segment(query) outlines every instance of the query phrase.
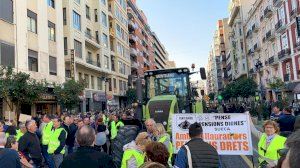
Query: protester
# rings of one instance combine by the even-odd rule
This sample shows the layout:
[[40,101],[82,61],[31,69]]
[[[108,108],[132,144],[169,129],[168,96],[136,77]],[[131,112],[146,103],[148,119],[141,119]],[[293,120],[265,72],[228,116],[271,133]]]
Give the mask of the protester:
[[40,128],[42,136],[41,140],[42,142],[41,149],[42,147],[42,154],[44,158],[46,163],[48,166],[49,167],[53,166],[52,160],[50,158],[47,149],[48,151],[49,140],[50,142],[50,136],[51,136],[53,132],[52,130],[53,126],[53,122],[51,120],[51,116],[46,114],[46,115],[43,116],[42,123],[40,126]]
[[[63,156],[65,153],[65,145],[66,141],[67,133],[61,124],[62,124],[62,120],[59,118],[54,118],[53,121],[53,132],[50,137],[49,141],[48,150],[47,150],[51,160],[51,163],[50,168],[59,168],[59,167],[63,160]],[[54,166],[53,164],[54,162]]]
[[19,141],[19,140],[27,131],[27,130],[24,123],[20,123],[19,125],[19,129],[15,132],[17,133],[16,136],[16,140]]
[[11,149],[5,148],[5,146],[7,142],[7,138],[4,132],[0,132],[0,167],[3,168],[21,168],[21,165],[19,157],[17,152],[16,151]]
[[148,133],[144,132],[140,132],[142,133],[139,133],[135,140],[136,141],[133,141],[123,147],[124,152],[122,160],[121,168],[137,168],[141,166],[144,162],[144,153],[146,145],[148,145],[151,141],[150,136],[149,138]]
[[12,135],[12,136],[16,136],[17,132],[15,131],[17,130],[14,122],[10,122],[6,130],[6,136],[8,137]]
[[155,135],[157,140],[165,145],[169,153],[169,165],[171,165],[171,161],[173,153],[173,144],[172,146],[170,135],[167,133],[166,132],[164,127],[163,124],[159,123],[157,124],[156,125],[156,129],[154,135]]
[[97,130],[96,139],[95,146],[98,150],[102,151],[103,150],[106,154],[107,152],[107,142],[106,144],[107,139],[108,138],[106,138],[109,133],[108,129],[107,128],[105,124],[104,126],[103,118],[101,117],[99,118],[98,119],[97,128],[96,132]]
[[300,130],[299,130],[290,135],[286,142],[286,145],[288,149],[288,151],[286,154],[285,158],[282,163],[283,164],[277,167],[280,168],[298,168],[300,164]]
[[28,120],[25,125],[27,129],[27,131],[19,140],[19,144],[18,148],[20,152],[22,152],[27,159],[28,160],[32,160],[32,163],[33,161],[35,167],[42,167],[42,159],[40,143],[38,136],[36,135],[37,127],[35,120]]
[[170,154],[168,150],[164,144],[160,142],[151,142],[151,143],[147,145],[145,150],[147,161],[160,163],[161,164],[167,167],[169,166],[171,167],[170,163],[168,162],[169,160],[169,156]]
[[203,131],[201,124],[196,122],[196,123],[191,124],[189,128],[189,135],[191,139],[191,140],[181,147],[179,151],[175,160],[175,167],[178,168],[186,168],[191,167],[195,168],[206,167],[215,168],[219,167],[219,157],[217,152],[216,149],[209,144],[203,141],[202,137]]
[[273,108],[273,110],[270,116],[270,120],[276,121],[280,118],[279,117],[283,115],[283,114],[280,110],[280,109],[276,104]]
[[61,168],[81,168],[85,167],[90,168],[100,168],[98,167],[107,168],[115,168],[115,166],[113,162],[111,157],[104,153],[98,151],[93,148],[95,140],[95,133],[94,129],[89,126],[83,126],[83,127],[79,129],[76,133],[76,140],[80,146],[77,151],[65,157],[61,165]]
[[156,125],[156,122],[152,119],[147,119],[145,122],[145,124],[147,131],[148,134],[151,139],[151,140],[156,141],[156,138],[154,134],[155,129]]
[[90,122],[90,117],[86,116],[83,118],[83,121],[84,125],[88,125],[88,127],[91,123]]
[[284,108],[283,113],[283,115],[278,118],[277,123],[279,124],[280,130],[280,135],[286,137],[291,134],[291,133],[294,129],[295,120],[295,116],[292,115],[292,110],[289,108]]
[[67,136],[66,143],[68,154],[73,153],[73,151],[75,140],[75,135],[77,130],[77,126],[73,123],[73,121],[72,117],[68,116],[65,116],[63,126],[64,128],[67,132]]
[[82,119],[78,119],[77,128],[79,129],[83,127],[85,125]]
[[253,124],[251,120],[250,121],[251,133],[259,139],[258,145],[259,163],[262,167],[267,165],[272,167],[276,166],[277,161],[279,160],[279,156],[277,152],[279,150],[284,148],[284,143],[285,145],[286,138],[279,135],[278,136],[279,131],[279,127],[275,121],[268,120],[264,122],[263,128],[264,132],[263,133],[257,130]]
[[[7,141],[5,147],[6,148],[12,149],[18,152],[18,143],[15,137],[13,136],[9,136],[7,139]],[[32,166],[26,159],[24,155],[20,152],[19,153],[20,163],[27,168],[33,168],[33,164]]]
[[111,131],[110,129],[111,133],[111,140],[115,139],[115,138],[117,135],[119,128],[124,126],[124,124],[120,119],[119,121],[119,116],[115,115],[113,115],[112,119],[113,119],[111,123]]

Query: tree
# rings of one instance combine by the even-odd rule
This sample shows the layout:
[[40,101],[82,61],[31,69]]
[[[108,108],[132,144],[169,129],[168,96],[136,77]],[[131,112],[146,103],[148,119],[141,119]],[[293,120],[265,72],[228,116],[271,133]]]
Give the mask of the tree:
[[213,101],[215,97],[215,93],[209,93],[209,95],[208,95],[211,101]]
[[255,82],[252,78],[240,78],[242,79],[238,79],[238,80],[227,85],[224,90],[221,94],[225,100],[229,100],[231,98],[239,98],[237,97],[247,98],[251,96],[254,96],[257,88],[257,84]]
[[47,85],[46,81],[38,81],[31,78],[30,79],[30,75],[23,72],[16,72],[10,67],[1,67],[0,70],[0,97],[4,99],[10,110],[10,111],[14,111],[15,109],[17,121],[18,120],[21,110],[21,105],[32,105],[34,101],[36,101],[40,98],[41,94],[45,93],[47,89]]
[[279,78],[278,77],[274,77],[273,80],[273,82],[269,83],[268,84],[269,88],[275,91],[278,91],[284,88],[285,86],[284,82]]
[[67,109],[68,111],[72,110],[79,104],[80,100],[79,96],[83,91],[85,86],[83,81],[77,82],[74,80],[69,80],[64,83],[59,85],[55,84],[54,85],[54,94],[56,97],[58,102],[62,107]]
[[137,98],[136,89],[130,88],[126,91],[127,101],[128,102],[126,103],[131,104],[137,101]]

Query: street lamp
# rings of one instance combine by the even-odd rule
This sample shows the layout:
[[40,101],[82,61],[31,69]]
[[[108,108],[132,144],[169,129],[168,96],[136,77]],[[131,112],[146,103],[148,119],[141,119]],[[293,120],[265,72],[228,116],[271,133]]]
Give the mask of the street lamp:
[[108,78],[104,77],[101,77],[101,81],[104,81],[105,83],[105,110],[108,110],[107,105],[107,101],[108,103],[107,98],[107,84],[106,83],[108,82]]
[[[259,77],[258,75],[259,79],[259,83],[260,87],[259,86],[260,96],[260,105],[262,105],[263,90],[262,82],[261,78],[260,71],[263,66],[262,62],[258,59],[257,60],[257,61],[255,65],[256,69],[256,72],[257,70]],[[258,120],[261,120],[261,115],[262,114],[258,113]]]

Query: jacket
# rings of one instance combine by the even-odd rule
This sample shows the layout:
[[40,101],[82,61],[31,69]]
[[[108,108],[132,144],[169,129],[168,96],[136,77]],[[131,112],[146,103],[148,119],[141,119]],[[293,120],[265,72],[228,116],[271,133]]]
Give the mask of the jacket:
[[[214,148],[209,144],[205,142],[200,138],[194,138],[185,144],[189,147],[191,154],[192,160],[192,164],[193,168],[218,168],[219,166],[219,157],[217,152],[215,148]],[[176,158],[175,163],[175,167],[184,168],[188,168],[187,151],[184,146],[182,147],[181,147]]]
[[78,129],[76,125],[72,123],[70,126],[68,126],[64,124],[63,125],[64,128],[67,132],[66,145],[72,147],[74,147],[75,140],[75,136],[77,129]]
[[19,139],[19,141],[18,148],[20,152],[22,152],[27,158],[28,159],[32,158],[37,159],[42,159],[40,143],[40,141],[37,135],[28,131]]
[[124,156],[127,151],[131,151],[133,150],[137,152],[135,153],[140,153],[138,154],[143,155],[143,151],[140,150],[136,144],[135,141],[133,141],[129,143],[125,145],[124,144],[123,150],[124,152],[122,161],[122,165],[124,165],[125,164],[127,168],[137,168],[143,164],[145,162],[140,163],[136,158],[137,157],[130,157],[130,159],[123,160],[125,159]]
[[21,168],[21,166],[20,159],[18,154],[15,150],[4,148],[0,148],[0,167],[3,168]]
[[105,153],[97,151],[92,147],[79,147],[77,151],[73,153],[67,155],[64,159],[61,165],[61,168],[115,168],[115,166],[111,157]]

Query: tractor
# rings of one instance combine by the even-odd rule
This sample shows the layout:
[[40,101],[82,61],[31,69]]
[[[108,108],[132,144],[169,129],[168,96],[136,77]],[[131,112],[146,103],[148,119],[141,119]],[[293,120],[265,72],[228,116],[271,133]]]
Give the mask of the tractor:
[[[136,110],[136,118],[125,123],[125,126],[119,129],[117,137],[112,143],[112,155],[115,162],[120,166],[123,152],[123,146],[136,138],[138,132],[145,130],[143,123],[146,119],[153,118],[157,123],[161,123],[166,127],[167,132],[171,134],[171,122],[173,114],[178,113],[203,113],[203,108],[202,101],[196,99],[196,90],[191,87],[190,80],[190,76],[199,72],[202,80],[206,79],[205,69],[203,68],[196,72],[192,72],[187,68],[177,68],[173,69],[153,70],[144,72],[144,86],[141,78],[137,78],[136,83],[136,87],[138,103],[138,106]],[[132,78],[129,76],[129,82],[130,84]]]

